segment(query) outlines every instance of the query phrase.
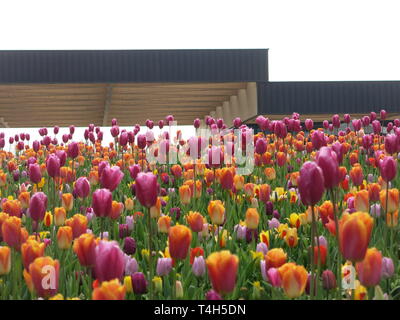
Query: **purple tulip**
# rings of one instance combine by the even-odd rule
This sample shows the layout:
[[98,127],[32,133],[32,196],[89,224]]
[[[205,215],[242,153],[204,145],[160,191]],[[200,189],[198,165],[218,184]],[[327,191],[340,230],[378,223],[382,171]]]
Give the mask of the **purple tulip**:
[[172,264],[172,259],[170,258],[160,258],[157,260],[157,264],[156,271],[158,276],[165,276],[169,274],[172,269],[173,265]]
[[132,275],[131,274],[132,288],[135,294],[142,294],[146,293],[147,289],[147,282],[145,277],[143,273],[141,272],[137,272]]
[[[131,255],[135,254],[136,250],[136,242],[134,238],[130,237],[126,237],[124,240],[124,244],[123,249],[125,253]],[[129,226],[128,229],[129,231]]]
[[197,256],[199,257],[195,257],[192,266],[192,270],[193,274],[197,277],[200,277],[204,275],[205,273],[206,268],[206,264],[203,256]]

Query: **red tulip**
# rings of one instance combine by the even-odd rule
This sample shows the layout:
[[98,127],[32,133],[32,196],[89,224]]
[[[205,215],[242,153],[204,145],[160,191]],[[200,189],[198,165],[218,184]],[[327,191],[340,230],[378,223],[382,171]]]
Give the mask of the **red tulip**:
[[336,153],[328,147],[322,147],[319,151],[316,158],[316,162],[321,169],[324,177],[324,184],[326,189],[331,189],[335,187],[339,184],[340,180],[339,168]]
[[107,189],[98,189],[93,193],[92,200],[92,207],[96,216],[101,217],[106,217],[110,215],[112,210],[112,193]]
[[300,175],[298,179],[298,188],[300,193],[300,197],[303,204],[307,206],[317,204],[321,199],[324,192],[324,177],[322,169],[314,162],[307,161],[303,165],[300,171]]
[[146,207],[149,208],[155,205],[157,201],[158,192],[157,177],[152,173],[144,173],[140,172],[137,176],[135,183],[135,188],[136,196],[141,204]]

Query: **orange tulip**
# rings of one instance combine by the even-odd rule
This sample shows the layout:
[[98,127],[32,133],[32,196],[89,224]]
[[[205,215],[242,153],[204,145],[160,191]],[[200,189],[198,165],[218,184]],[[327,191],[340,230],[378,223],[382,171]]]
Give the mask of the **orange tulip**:
[[64,224],[66,220],[66,211],[64,207],[58,207],[54,208],[54,222],[56,226],[60,226],[64,225]]
[[71,247],[73,234],[72,233],[72,228],[68,226],[63,226],[58,229],[57,236],[57,243],[59,248],[62,249],[68,249]]
[[359,186],[362,184],[363,180],[363,171],[361,166],[359,165],[355,165],[350,171],[350,177],[352,181],[355,186]]
[[161,213],[161,201],[159,197],[158,197],[156,201],[156,204],[151,207],[150,208],[150,214],[151,218],[156,218],[160,217]]
[[188,215],[186,217],[188,223],[193,232],[201,232],[203,228],[204,219],[202,215],[198,212],[196,212],[190,211]]
[[244,186],[244,176],[236,175],[235,175],[233,180],[234,186],[236,190],[242,190]]
[[207,210],[208,208],[208,213],[210,217],[213,224],[217,225],[221,225],[224,223],[225,217],[225,208],[221,200],[211,200],[209,204]]
[[22,208],[26,209],[29,208],[30,197],[30,193],[25,191],[26,192],[21,192],[18,197],[19,202],[20,201]]
[[381,186],[377,183],[372,183],[368,185],[368,187],[369,197],[370,201],[374,201],[375,202],[379,201],[380,197]]
[[22,210],[21,205],[19,200],[7,200],[2,204],[3,210],[3,211],[11,216],[15,216],[19,218],[20,218],[22,214]]
[[369,212],[369,194],[367,190],[361,190],[356,193],[354,200],[354,205],[356,210],[359,211]]
[[209,276],[214,290],[221,294],[226,294],[231,292],[235,289],[238,268],[239,262],[239,258],[235,255],[231,254],[229,250],[222,250],[224,251],[215,252],[210,255],[206,260],[208,271]]
[[107,281],[102,281],[101,286],[94,289],[92,295],[92,299],[95,300],[124,300],[126,291],[125,286],[121,284],[119,280],[117,279],[113,279],[115,280]]
[[9,247],[5,246],[0,246],[0,276],[5,275],[9,273],[11,268],[11,251]]
[[64,193],[66,194],[62,194],[62,205],[65,209],[67,212],[72,210],[73,206],[73,195],[70,193]]
[[9,215],[4,212],[0,212],[0,240],[2,237],[2,225],[7,218],[9,218]]
[[84,266],[89,267],[94,266],[96,257],[96,252],[95,250],[97,245],[96,242],[95,238],[93,234],[84,233],[74,240],[73,249],[73,250],[77,256],[81,265]]
[[19,251],[20,249],[21,244],[24,242],[22,229],[21,226],[21,219],[17,217],[9,217],[3,222],[2,227],[2,233],[3,241],[5,242],[11,247]]
[[168,233],[170,228],[171,221],[171,217],[166,215],[162,215],[158,220],[158,228],[159,232],[164,233]]
[[114,201],[116,200],[112,201],[112,206],[111,211],[110,218],[114,220],[118,219],[122,213],[124,209],[124,205],[122,202]]
[[319,207],[319,213],[323,223],[325,223],[324,224],[328,222],[329,218],[333,220],[334,218],[334,210],[333,205],[331,201],[324,201],[324,203],[320,206]]
[[179,194],[181,202],[181,203],[185,205],[190,203],[191,197],[191,191],[189,186],[187,185],[183,185],[179,187]]
[[71,218],[66,220],[65,223],[68,226],[72,228],[73,233],[73,237],[74,239],[80,236],[81,234],[86,233],[88,220],[87,221],[87,217],[80,214],[76,214]]
[[261,201],[265,203],[270,199],[271,188],[270,187],[268,184],[263,184],[260,186],[259,193],[259,197],[260,201]]
[[398,211],[396,211],[392,213],[388,213],[386,216],[386,222],[388,227],[396,227],[398,224]]
[[307,282],[308,275],[307,271],[303,266],[299,266],[294,263],[286,263],[278,269],[280,275],[282,280],[282,287],[286,295],[290,298],[294,298],[298,297],[302,295],[305,289]]
[[44,256],[45,247],[46,247],[45,243],[36,241],[35,239],[29,239],[24,243],[22,244],[21,248],[21,252],[23,264],[25,269],[28,270],[30,265],[36,258]]
[[287,255],[282,248],[274,248],[270,250],[269,250],[265,256],[265,261],[266,269],[268,269],[272,267],[274,268],[278,268],[287,262]]
[[373,287],[379,284],[381,279],[382,265],[382,253],[375,248],[368,249],[362,262],[357,262],[356,267],[357,273],[360,280],[361,284],[367,287]]
[[247,196],[252,197],[254,196],[255,188],[254,189],[254,184],[252,183],[246,183],[244,186],[244,191]]
[[221,170],[220,180],[221,186],[224,189],[231,190],[233,186],[234,180],[234,176],[232,170],[229,168],[224,167]]
[[259,214],[256,208],[248,208],[246,212],[246,220],[245,220],[247,228],[254,230],[258,228],[259,220]]
[[[388,199],[387,209],[388,213],[391,213],[397,211],[399,207],[399,190],[394,188],[389,190]],[[380,201],[382,206],[386,211],[386,196],[387,198],[386,190],[382,190],[380,193]]]
[[345,213],[340,220],[339,223],[340,250],[344,258],[351,261],[355,262],[363,260],[368,247],[371,235],[373,224],[373,219],[368,213],[364,212],[356,212],[352,214]]
[[177,225],[170,228],[169,233],[168,239],[169,245],[169,250],[170,254],[173,259],[185,259],[188,253],[190,245],[192,238],[192,234],[189,228],[185,226],[181,225]]
[[45,298],[51,297],[55,295],[58,291],[59,273],[59,269],[60,265],[58,260],[54,260],[50,257],[39,257],[34,260],[29,266],[29,273],[24,276],[27,283],[31,282],[32,286],[38,295]]

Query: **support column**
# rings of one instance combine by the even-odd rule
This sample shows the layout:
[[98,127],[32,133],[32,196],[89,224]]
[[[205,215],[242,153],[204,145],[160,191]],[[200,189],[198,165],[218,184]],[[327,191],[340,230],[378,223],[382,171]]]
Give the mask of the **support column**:
[[229,127],[232,125],[232,118],[231,109],[229,101],[225,101],[222,106],[223,116],[224,121],[228,128]]
[[231,96],[230,99],[231,117],[231,123],[228,125],[231,126],[233,125],[233,121],[236,117],[240,117],[240,113],[239,104],[238,96]]
[[243,120],[246,120],[257,115],[257,88],[256,83],[252,82],[247,84],[247,88],[246,90],[247,92],[248,108],[247,118]]
[[245,120],[249,118],[248,113],[249,115],[248,108],[247,89],[240,89],[238,92],[239,110],[238,116],[244,121]]

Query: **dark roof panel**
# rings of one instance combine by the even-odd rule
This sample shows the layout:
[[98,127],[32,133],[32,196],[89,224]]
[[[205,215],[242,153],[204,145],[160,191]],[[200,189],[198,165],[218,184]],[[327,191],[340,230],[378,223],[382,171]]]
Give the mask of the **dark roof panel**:
[[87,83],[91,82],[102,83],[131,82],[203,82],[268,81],[268,49],[222,49],[220,50],[102,50],[50,51],[0,51],[0,83]]
[[314,114],[357,113],[366,113],[374,110],[378,111],[384,108],[389,112],[400,112],[400,81],[335,81],[333,82],[278,82],[258,83],[258,102],[259,114],[289,114],[296,112],[307,114]]

